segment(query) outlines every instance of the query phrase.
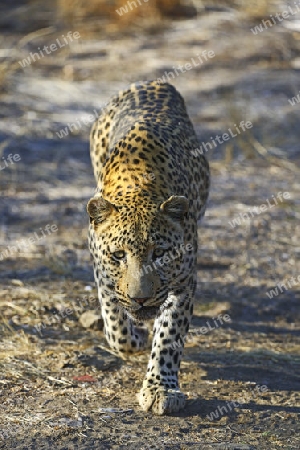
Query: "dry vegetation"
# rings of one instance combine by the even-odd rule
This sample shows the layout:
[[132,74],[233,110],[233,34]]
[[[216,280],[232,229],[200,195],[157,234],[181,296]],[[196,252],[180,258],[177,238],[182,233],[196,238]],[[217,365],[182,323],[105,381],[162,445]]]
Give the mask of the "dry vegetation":
[[[0,311],[1,315],[0,374],[0,449],[148,449],[181,450],[185,449],[292,450],[299,448],[299,390],[300,386],[299,283],[270,299],[266,293],[277,284],[299,276],[299,215],[299,105],[291,106],[288,100],[299,92],[299,30],[281,24],[254,37],[249,29],[286,6],[278,1],[150,1],[121,17],[115,11],[127,2],[91,0],[87,2],[59,0],[55,3],[21,0],[12,5],[7,0],[0,5],[1,45],[1,71],[0,162],[6,160],[9,154],[19,154],[22,160],[0,171],[1,204],[0,229],[0,253],[50,224],[56,224],[58,231],[0,260]],[[147,352],[123,361],[106,347],[87,245],[86,202],[93,192],[94,184],[88,152],[89,126],[83,126],[82,116],[101,108],[111,95],[134,80],[159,78],[175,64],[184,64],[204,49],[215,51],[215,58],[172,80],[184,97],[200,140],[207,141],[243,120],[251,120],[251,129],[208,153],[212,169],[212,190],[207,215],[199,231],[198,287],[193,325],[194,337],[187,343],[181,374],[181,386],[188,395],[187,408],[178,415],[161,419],[140,411],[135,396],[146,368]],[[69,30],[80,31],[81,39],[23,68],[18,62],[43,45],[49,45]],[[234,217],[264,203],[280,192],[290,192],[289,199],[233,229],[229,223]],[[199,330],[219,314],[230,314],[231,321],[203,336]],[[80,119],[81,126],[62,139],[57,132]],[[222,407],[228,410],[216,420],[209,420],[208,415]],[[267,391],[255,397],[251,393],[257,385],[267,385]],[[229,409],[228,404],[242,398],[240,407]]]

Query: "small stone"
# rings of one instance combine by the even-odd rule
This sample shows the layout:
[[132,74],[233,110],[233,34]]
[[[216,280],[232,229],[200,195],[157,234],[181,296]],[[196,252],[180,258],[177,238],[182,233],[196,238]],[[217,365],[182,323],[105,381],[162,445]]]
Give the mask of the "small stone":
[[85,312],[80,316],[79,320],[80,324],[85,328],[89,328],[101,319],[101,317],[97,312],[96,310],[90,310]]
[[18,286],[23,287],[24,285],[24,284],[21,280],[17,279],[13,279],[12,278],[11,283],[13,286]]

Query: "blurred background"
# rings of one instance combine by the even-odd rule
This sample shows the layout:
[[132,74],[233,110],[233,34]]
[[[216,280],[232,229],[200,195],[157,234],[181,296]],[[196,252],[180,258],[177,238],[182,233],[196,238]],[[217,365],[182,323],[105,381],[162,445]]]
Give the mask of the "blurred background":
[[[212,188],[206,222],[213,230],[202,229],[201,234],[213,231],[215,240],[203,246],[201,256],[206,260],[225,256],[216,241],[225,239],[227,253],[228,237],[232,235],[232,244],[238,239],[247,251],[247,265],[251,259],[249,255],[249,226],[255,225],[254,235],[276,225],[272,219],[274,214],[292,217],[291,226],[299,215],[298,182],[300,127],[299,129],[300,7],[294,2],[266,1],[136,0],[132,2],[123,0],[57,1],[20,0],[12,2],[5,0],[0,4],[0,66],[1,88],[0,135],[2,210],[0,221],[0,240],[4,250],[11,244],[51,223],[59,224],[59,231],[12,254],[8,253],[0,263],[5,274],[11,278],[11,264],[17,278],[28,270],[38,273],[48,265],[53,270],[70,270],[67,260],[76,260],[83,271],[89,259],[86,246],[86,202],[93,195],[94,183],[89,156],[88,143],[91,125],[110,97],[133,82],[141,80],[162,79],[173,83],[183,96],[201,145],[231,130],[236,136],[205,150],[212,167]],[[254,218],[254,222],[244,221],[234,230],[229,224],[230,219],[272,198],[278,191],[291,191],[290,200]],[[272,280],[281,277],[282,265],[273,242],[265,257],[265,262]],[[240,129],[241,121],[251,123],[251,127]],[[60,263],[66,250],[66,264]]]
[[[239,152],[249,158],[259,154],[257,140],[271,155],[296,157],[299,133],[297,125],[297,106],[293,108],[287,100],[299,92],[298,72],[300,63],[299,52],[300,15],[294,3],[265,0],[234,1],[166,0],[137,0],[133,2],[121,0],[104,0],[76,1],[58,0],[54,2],[6,0],[1,2],[1,60],[2,116],[8,116],[9,126],[1,115],[2,138],[9,137],[16,139],[39,137],[56,147],[57,136],[56,131],[103,106],[111,96],[132,82],[159,78],[179,65],[184,65],[203,52],[213,51],[215,56],[182,73],[168,78],[183,94],[200,138],[216,134],[241,120],[251,120],[253,124],[252,137],[248,136]],[[81,128],[74,126],[69,138],[75,137],[87,142],[90,125],[85,125]],[[279,21],[274,15],[283,11],[290,13],[287,19]],[[211,157],[224,155],[225,147],[217,149]],[[67,32],[81,36],[71,41],[67,36]],[[49,47],[52,43],[58,47],[52,52]],[[225,145],[237,148],[236,142]],[[231,159],[231,151],[227,148],[227,157]],[[7,109],[14,104],[16,110]],[[10,117],[18,118],[13,123]],[[48,45],[48,53],[43,48]],[[261,26],[260,32],[254,29]],[[58,142],[60,148],[65,144]]]
[[[74,352],[84,352],[90,342],[103,341],[101,315],[94,301],[81,302],[88,295],[96,295],[87,243],[87,225],[86,204],[95,187],[89,155],[89,132],[95,118],[111,97],[135,81],[163,78],[173,84],[183,96],[201,145],[231,130],[235,136],[206,151],[211,166],[212,184],[207,214],[199,228],[198,288],[196,301],[195,328],[219,313],[228,313],[233,322],[210,337],[198,335],[196,345],[201,344],[203,352],[189,343],[186,352],[186,377],[197,375],[187,383],[191,392],[210,398],[213,389],[202,380],[230,380],[224,389],[241,391],[248,379],[265,384],[280,397],[281,405],[293,404],[288,391],[296,390],[296,354],[299,350],[299,283],[294,283],[271,298],[266,294],[277,284],[299,276],[300,194],[299,172],[300,44],[300,4],[293,1],[239,0],[69,0],[2,0],[0,6],[0,183],[1,195],[0,234],[0,298],[2,343],[0,358],[9,389],[27,380],[34,386],[36,373],[48,387],[50,374],[56,377],[82,373],[81,362],[74,359]],[[247,212],[267,203],[267,199],[273,205],[247,219]],[[130,377],[140,382],[145,362],[141,361],[140,369],[132,369]],[[292,430],[293,425],[277,425],[284,443],[288,441],[284,429]],[[73,311],[63,319],[53,318],[67,306]],[[101,363],[86,370],[100,378]],[[272,412],[265,425],[269,431],[276,422]],[[273,204],[278,192],[288,192],[283,201]],[[35,326],[46,322],[42,340]],[[204,411],[209,412],[219,404],[204,403]],[[253,420],[261,423],[260,413],[253,410]],[[232,373],[229,366],[240,363],[238,372]],[[253,125],[241,131],[241,121]],[[273,405],[279,397],[271,399],[265,401]],[[235,218],[240,219],[240,224],[230,225]],[[92,308],[92,317],[83,315]],[[270,439],[267,448],[276,448]],[[225,357],[230,349],[230,361]]]

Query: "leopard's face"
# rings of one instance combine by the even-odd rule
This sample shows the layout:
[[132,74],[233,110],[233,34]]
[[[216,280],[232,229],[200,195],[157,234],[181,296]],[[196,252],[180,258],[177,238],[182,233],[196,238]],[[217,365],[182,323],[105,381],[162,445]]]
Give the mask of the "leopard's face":
[[185,252],[183,237],[183,219],[187,209],[187,200],[183,197],[173,197],[159,205],[144,201],[142,207],[140,199],[125,206],[117,206],[101,197],[95,197],[88,203],[88,210],[90,217],[90,248],[94,257],[95,271],[98,282],[114,302],[126,309],[130,316],[137,320],[144,320],[155,316],[160,307],[164,307],[170,289],[176,288],[176,281],[181,273],[182,262]]

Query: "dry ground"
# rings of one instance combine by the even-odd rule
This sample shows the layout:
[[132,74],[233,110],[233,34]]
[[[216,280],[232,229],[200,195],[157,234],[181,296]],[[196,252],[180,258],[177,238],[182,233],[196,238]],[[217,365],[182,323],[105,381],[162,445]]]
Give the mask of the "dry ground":
[[[110,17],[83,23],[77,18],[67,16],[69,8],[43,11],[40,2],[20,2],[12,8],[9,1],[2,4],[1,67],[2,85],[0,127],[1,168],[7,163],[0,173],[1,199],[0,236],[0,309],[1,313],[0,376],[0,449],[162,449],[167,450],[200,449],[265,450],[299,448],[300,370],[299,282],[292,281],[299,276],[300,203],[299,156],[299,105],[292,106],[288,101],[299,92],[299,69],[300,29],[297,15],[255,36],[250,29],[272,13],[284,10],[286,6],[279,2],[193,2],[199,12],[172,22],[160,13],[147,16],[144,10],[123,21]],[[132,81],[161,77],[175,65],[186,63],[205,50],[214,50],[215,57],[171,80],[183,95],[200,140],[207,141],[243,120],[254,124],[250,130],[206,153],[212,166],[212,189],[207,214],[199,229],[198,289],[191,338],[186,346],[180,380],[188,399],[186,408],[178,414],[161,418],[140,411],[135,395],[140,387],[147,363],[148,351],[123,360],[110,352],[104,339],[87,243],[87,220],[85,206],[95,187],[88,152],[89,124],[86,115],[98,112],[109,97]],[[79,40],[23,69],[18,62],[43,45],[52,43],[70,29],[81,33]],[[228,222],[268,200],[272,206],[234,228]],[[287,282],[272,299],[266,294],[280,282]],[[66,137],[60,139],[57,132],[76,123]],[[232,321],[220,324],[216,318],[227,313]],[[287,192],[286,199],[274,203],[277,192]],[[9,153],[20,155],[20,161],[9,164]],[[200,329],[208,324],[214,329],[204,335]],[[69,28],[63,28],[67,17],[70,21]]]

